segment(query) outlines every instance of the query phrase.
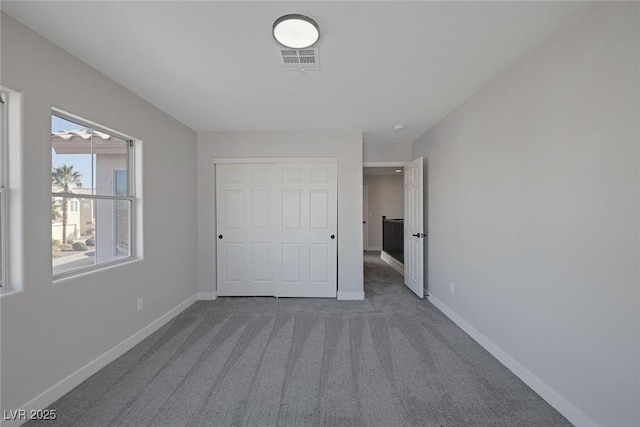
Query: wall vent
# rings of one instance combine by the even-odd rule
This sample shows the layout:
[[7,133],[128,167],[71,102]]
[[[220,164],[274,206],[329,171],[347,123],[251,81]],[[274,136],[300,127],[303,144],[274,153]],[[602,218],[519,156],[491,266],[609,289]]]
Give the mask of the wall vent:
[[319,53],[317,46],[313,48],[299,49],[280,49],[283,62],[283,70],[302,71],[315,71],[320,70]]

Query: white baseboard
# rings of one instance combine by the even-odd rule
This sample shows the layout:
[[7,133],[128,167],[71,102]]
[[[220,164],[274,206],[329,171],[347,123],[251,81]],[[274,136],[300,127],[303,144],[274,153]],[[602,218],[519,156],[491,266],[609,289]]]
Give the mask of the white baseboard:
[[389,265],[396,271],[400,274],[404,276],[404,265],[394,258],[390,256],[390,255],[383,251],[381,251],[381,256],[380,254],[381,259]]
[[214,300],[218,298],[217,292],[198,292],[197,296],[197,300]]
[[382,247],[370,247],[366,248],[366,251],[381,251],[382,249]]
[[[196,301],[196,295],[193,295],[157,319],[117,345],[48,389],[30,401],[20,407],[20,409],[26,410],[28,415],[30,410],[40,410],[45,408],[67,393],[104,367],[128,351],[167,323]],[[2,420],[1,427],[11,427],[18,426],[26,422],[26,420]]]
[[596,423],[551,387],[508,354],[465,320],[445,304],[432,295],[428,295],[428,300],[498,360],[573,424],[578,427],[598,427]]
[[365,296],[364,291],[352,292],[338,291],[337,294],[337,300],[364,300]]

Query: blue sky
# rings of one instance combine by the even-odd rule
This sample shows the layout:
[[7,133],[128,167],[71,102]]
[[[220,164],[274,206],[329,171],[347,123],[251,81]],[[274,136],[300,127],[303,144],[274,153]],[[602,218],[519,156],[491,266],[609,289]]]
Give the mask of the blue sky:
[[[74,170],[81,173],[82,186],[88,188],[92,188],[92,155],[88,154],[56,154],[52,147],[52,167],[58,167],[64,165],[73,165]],[[56,116],[52,116],[52,132],[84,129],[86,127],[58,117]]]

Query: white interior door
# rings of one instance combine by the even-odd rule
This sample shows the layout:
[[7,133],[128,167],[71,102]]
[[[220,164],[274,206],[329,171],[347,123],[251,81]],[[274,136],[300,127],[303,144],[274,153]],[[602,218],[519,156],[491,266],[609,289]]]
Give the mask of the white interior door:
[[217,290],[219,296],[269,296],[274,294],[274,266],[277,260],[273,253],[275,217],[275,204],[273,188],[275,168],[273,164],[217,164],[216,169],[216,214],[217,268]]
[[368,186],[364,184],[363,189],[363,247],[366,252],[369,248],[368,239],[369,241],[368,230]]
[[337,297],[337,164],[278,164],[276,174],[279,181],[276,200],[278,224],[276,230],[279,260],[275,281],[275,297]]
[[404,283],[410,289],[421,299],[424,295],[424,242],[423,199],[424,195],[423,188],[423,158],[420,157],[407,164],[404,171],[404,201],[405,205],[404,210],[405,215],[404,222]]

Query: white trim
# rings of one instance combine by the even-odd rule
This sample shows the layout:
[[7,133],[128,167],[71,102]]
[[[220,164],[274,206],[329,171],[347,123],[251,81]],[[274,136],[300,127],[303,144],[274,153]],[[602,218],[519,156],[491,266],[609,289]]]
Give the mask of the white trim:
[[317,157],[315,158],[214,158],[214,164],[261,164],[265,163],[269,164],[274,163],[333,163],[338,164],[338,158],[327,158]]
[[397,260],[382,250],[381,253],[380,258],[390,266],[396,271],[403,276],[404,276],[404,264],[401,263]]
[[428,300],[437,308],[506,367],[539,395],[573,424],[578,427],[597,427],[598,424],[577,408],[571,404],[568,400],[521,364],[465,320],[445,304],[432,295],[428,295]]
[[[45,408],[67,393],[104,367],[131,349],[171,320],[196,301],[196,295],[193,295],[164,314],[157,319],[117,345],[57,383],[19,408],[28,411],[32,410],[40,410]],[[6,421],[2,423],[3,427],[18,426],[25,421]]]
[[409,162],[395,161],[392,161],[388,162],[363,162],[363,167],[403,167]]
[[7,107],[8,97],[5,92],[0,90],[0,101],[2,105],[2,111],[0,114],[0,119],[2,126],[0,137],[0,292],[6,291],[7,287],[7,276],[6,271],[8,263],[6,262],[8,250],[6,234],[7,230],[7,215],[9,211],[6,206],[7,197],[6,196],[7,167],[8,163],[6,159],[8,151],[7,149],[8,131],[8,105]]
[[8,101],[5,105],[5,113],[7,117],[5,148],[6,161],[5,166],[5,231],[5,267],[4,271],[6,286],[0,295],[0,299],[12,295],[16,295],[22,292],[24,287],[24,232],[25,227],[24,212],[24,193],[25,175],[23,171],[23,155],[26,145],[24,141],[24,116],[23,111],[24,103],[22,94],[10,90],[5,87],[0,87]]
[[217,292],[198,292],[197,296],[197,300],[216,300],[218,296]]
[[364,250],[374,252],[377,251],[382,251],[382,247],[375,246],[377,247],[369,247]]
[[363,300],[365,299],[365,295],[364,291],[349,292],[343,291],[338,291],[337,294],[337,300]]

